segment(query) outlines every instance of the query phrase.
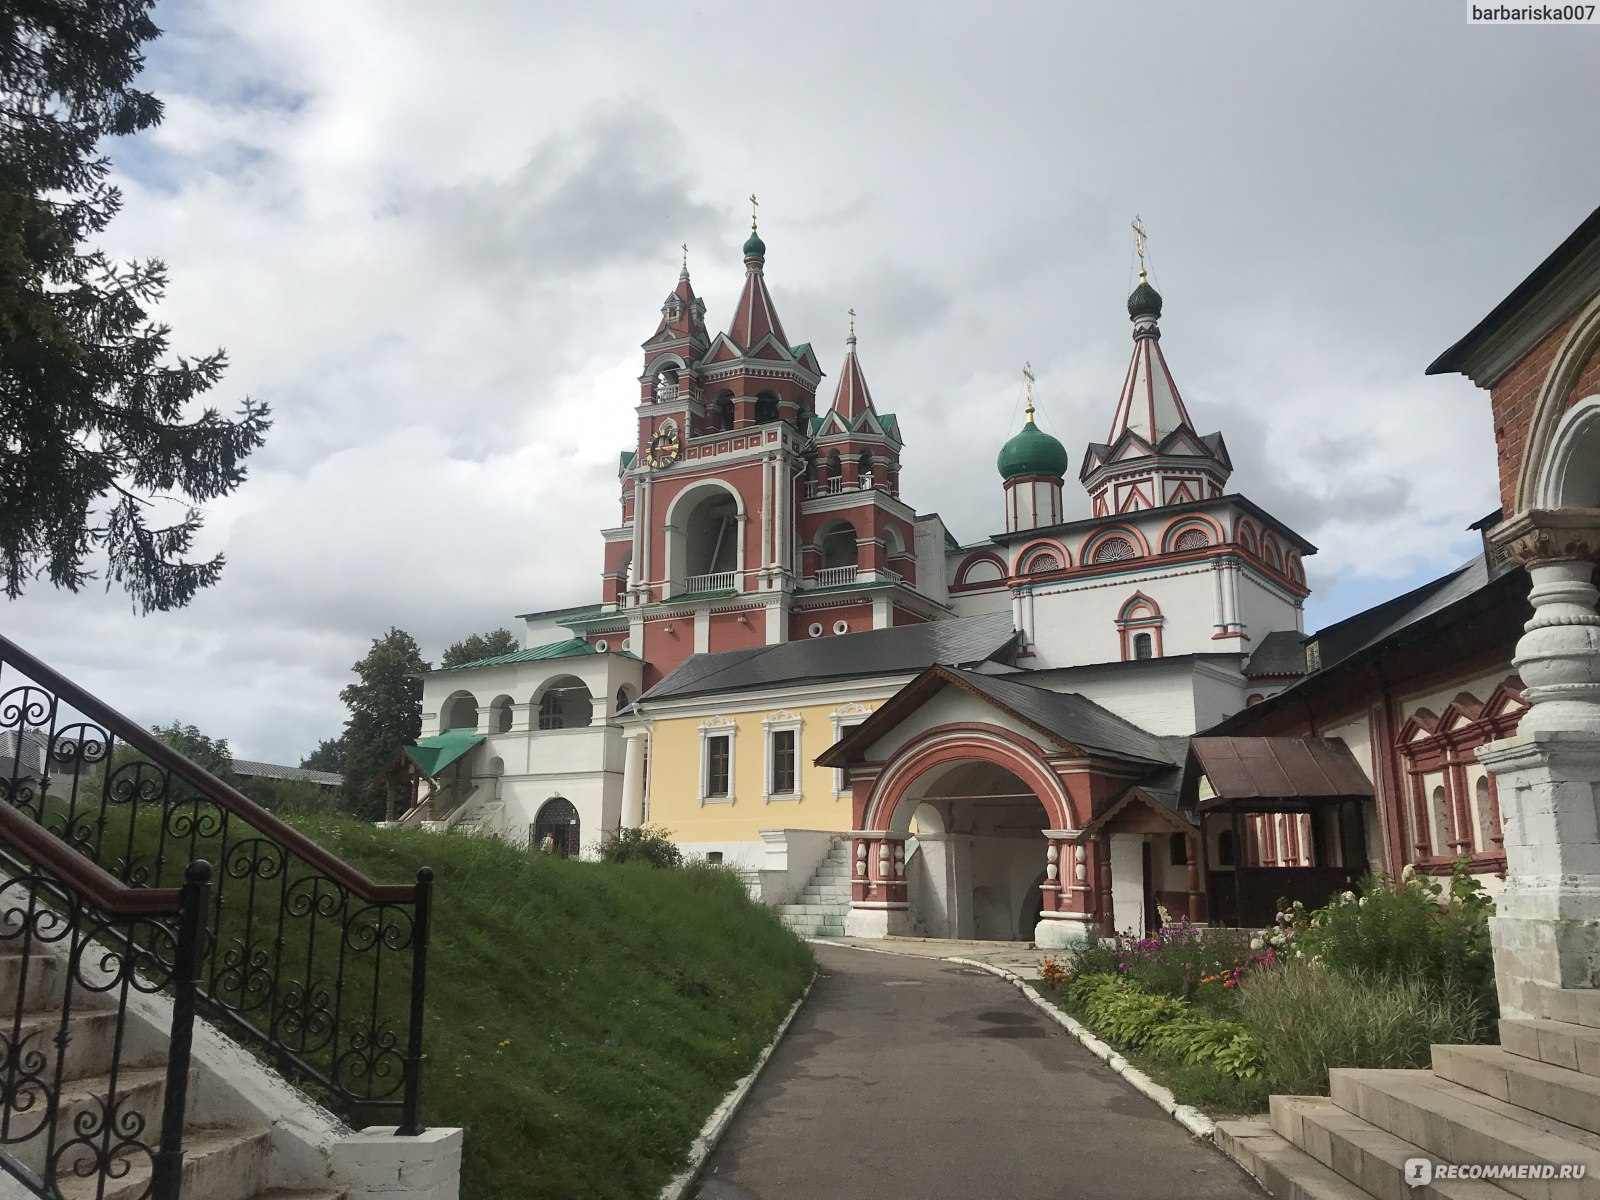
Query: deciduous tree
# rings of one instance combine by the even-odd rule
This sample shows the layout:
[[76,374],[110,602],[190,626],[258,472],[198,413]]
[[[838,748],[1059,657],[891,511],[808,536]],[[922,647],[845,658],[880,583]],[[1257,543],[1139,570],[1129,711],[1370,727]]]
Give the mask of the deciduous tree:
[[406,632],[393,627],[383,637],[375,639],[367,655],[353,666],[358,681],[345,687],[339,695],[352,712],[344,732],[343,791],[347,807],[355,815],[377,819],[384,814],[384,792],[378,776],[392,762],[402,746],[415,741],[421,729],[421,674],[429,669],[415,640]]
[[451,645],[444,653],[440,663],[441,668],[458,666],[486,658],[515,652],[521,648],[514,634],[505,628],[499,628],[483,634],[474,634]]

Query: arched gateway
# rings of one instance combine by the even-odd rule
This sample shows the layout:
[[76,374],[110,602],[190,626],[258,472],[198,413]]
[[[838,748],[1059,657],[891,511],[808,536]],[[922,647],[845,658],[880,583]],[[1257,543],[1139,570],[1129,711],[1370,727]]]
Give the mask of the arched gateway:
[[[820,758],[820,764],[847,769],[853,798],[851,862],[852,900],[846,931],[857,936],[912,935],[969,939],[1028,940],[1055,947],[1085,937],[1091,926],[1141,925],[1144,900],[1153,897],[1156,880],[1140,855],[1125,867],[1114,908],[1111,872],[1117,839],[1097,818],[1131,793],[1150,799],[1136,784],[1174,772],[1164,743],[1076,694],[1050,694],[1041,710],[1038,691],[997,677],[934,666]],[[1122,920],[1131,886],[1136,922]]]

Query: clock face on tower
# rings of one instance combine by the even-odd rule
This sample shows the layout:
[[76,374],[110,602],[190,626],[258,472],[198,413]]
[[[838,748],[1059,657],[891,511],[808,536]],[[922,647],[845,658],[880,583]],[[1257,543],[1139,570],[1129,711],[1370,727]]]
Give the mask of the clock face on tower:
[[680,441],[676,428],[670,425],[665,425],[654,434],[647,445],[645,457],[647,463],[650,467],[658,469],[666,467],[677,460],[680,450]]

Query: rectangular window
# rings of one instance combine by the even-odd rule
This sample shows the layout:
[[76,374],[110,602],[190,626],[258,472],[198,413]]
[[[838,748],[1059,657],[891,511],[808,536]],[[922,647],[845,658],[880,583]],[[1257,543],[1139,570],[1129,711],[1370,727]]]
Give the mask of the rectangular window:
[[781,729],[770,732],[771,773],[771,793],[776,794],[788,794],[796,791],[796,753],[796,731],[792,729]]
[[729,794],[730,780],[731,736],[726,734],[708,735],[705,740],[706,766],[706,796],[711,797],[725,797]]

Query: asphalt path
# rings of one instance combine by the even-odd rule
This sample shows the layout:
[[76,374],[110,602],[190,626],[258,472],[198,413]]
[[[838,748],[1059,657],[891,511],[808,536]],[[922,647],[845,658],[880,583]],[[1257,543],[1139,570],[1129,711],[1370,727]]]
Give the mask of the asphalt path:
[[1036,1009],[1012,985],[981,970],[953,963],[818,946],[819,975],[812,992],[701,1176],[699,1200],[1179,1200],[1263,1200],[1265,1192],[1211,1145],[1198,1141]]

